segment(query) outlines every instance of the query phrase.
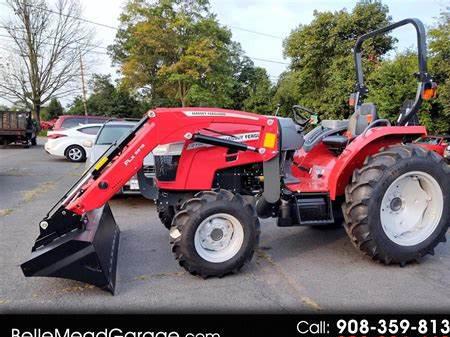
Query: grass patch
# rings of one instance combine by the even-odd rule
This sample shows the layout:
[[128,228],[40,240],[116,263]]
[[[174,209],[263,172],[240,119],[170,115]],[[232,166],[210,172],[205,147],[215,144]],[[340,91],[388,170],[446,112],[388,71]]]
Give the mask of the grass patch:
[[46,182],[42,184],[31,190],[25,191],[23,194],[23,200],[27,202],[31,201],[32,200],[36,197],[47,192],[55,188],[55,183],[53,182]]

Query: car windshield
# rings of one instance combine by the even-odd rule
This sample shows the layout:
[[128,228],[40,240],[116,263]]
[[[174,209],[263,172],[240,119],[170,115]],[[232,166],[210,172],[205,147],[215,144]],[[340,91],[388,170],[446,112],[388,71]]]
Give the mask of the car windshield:
[[110,145],[117,141],[119,139],[133,128],[133,125],[105,125],[100,131],[97,137],[96,142],[97,145]]

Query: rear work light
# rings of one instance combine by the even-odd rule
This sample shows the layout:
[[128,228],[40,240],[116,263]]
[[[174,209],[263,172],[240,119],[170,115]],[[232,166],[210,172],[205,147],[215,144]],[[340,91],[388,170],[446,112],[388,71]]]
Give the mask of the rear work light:
[[50,134],[52,135],[48,135],[47,138],[51,139],[55,139],[63,137],[66,137],[66,135],[62,134]]

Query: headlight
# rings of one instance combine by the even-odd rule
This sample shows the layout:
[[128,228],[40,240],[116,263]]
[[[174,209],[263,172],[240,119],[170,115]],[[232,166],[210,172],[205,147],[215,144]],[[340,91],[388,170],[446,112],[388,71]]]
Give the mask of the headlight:
[[184,143],[185,142],[180,142],[178,143],[172,143],[160,145],[159,145],[151,152],[156,156],[174,156],[181,155],[183,149]]

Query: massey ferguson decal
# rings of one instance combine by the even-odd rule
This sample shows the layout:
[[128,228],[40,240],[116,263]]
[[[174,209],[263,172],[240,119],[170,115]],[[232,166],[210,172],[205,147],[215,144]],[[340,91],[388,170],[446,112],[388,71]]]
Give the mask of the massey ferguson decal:
[[[258,140],[260,136],[260,132],[254,132],[250,133],[245,133],[233,135],[224,135],[217,138],[228,140],[231,140],[237,142],[243,142],[255,140]],[[197,142],[192,142],[194,143],[189,144],[186,149],[189,150],[195,149],[203,147],[210,147],[214,145],[205,144]]]
[[189,117],[228,117],[244,119],[256,120],[260,119],[257,117],[244,115],[236,113],[229,112],[213,111],[183,111],[184,114]]

